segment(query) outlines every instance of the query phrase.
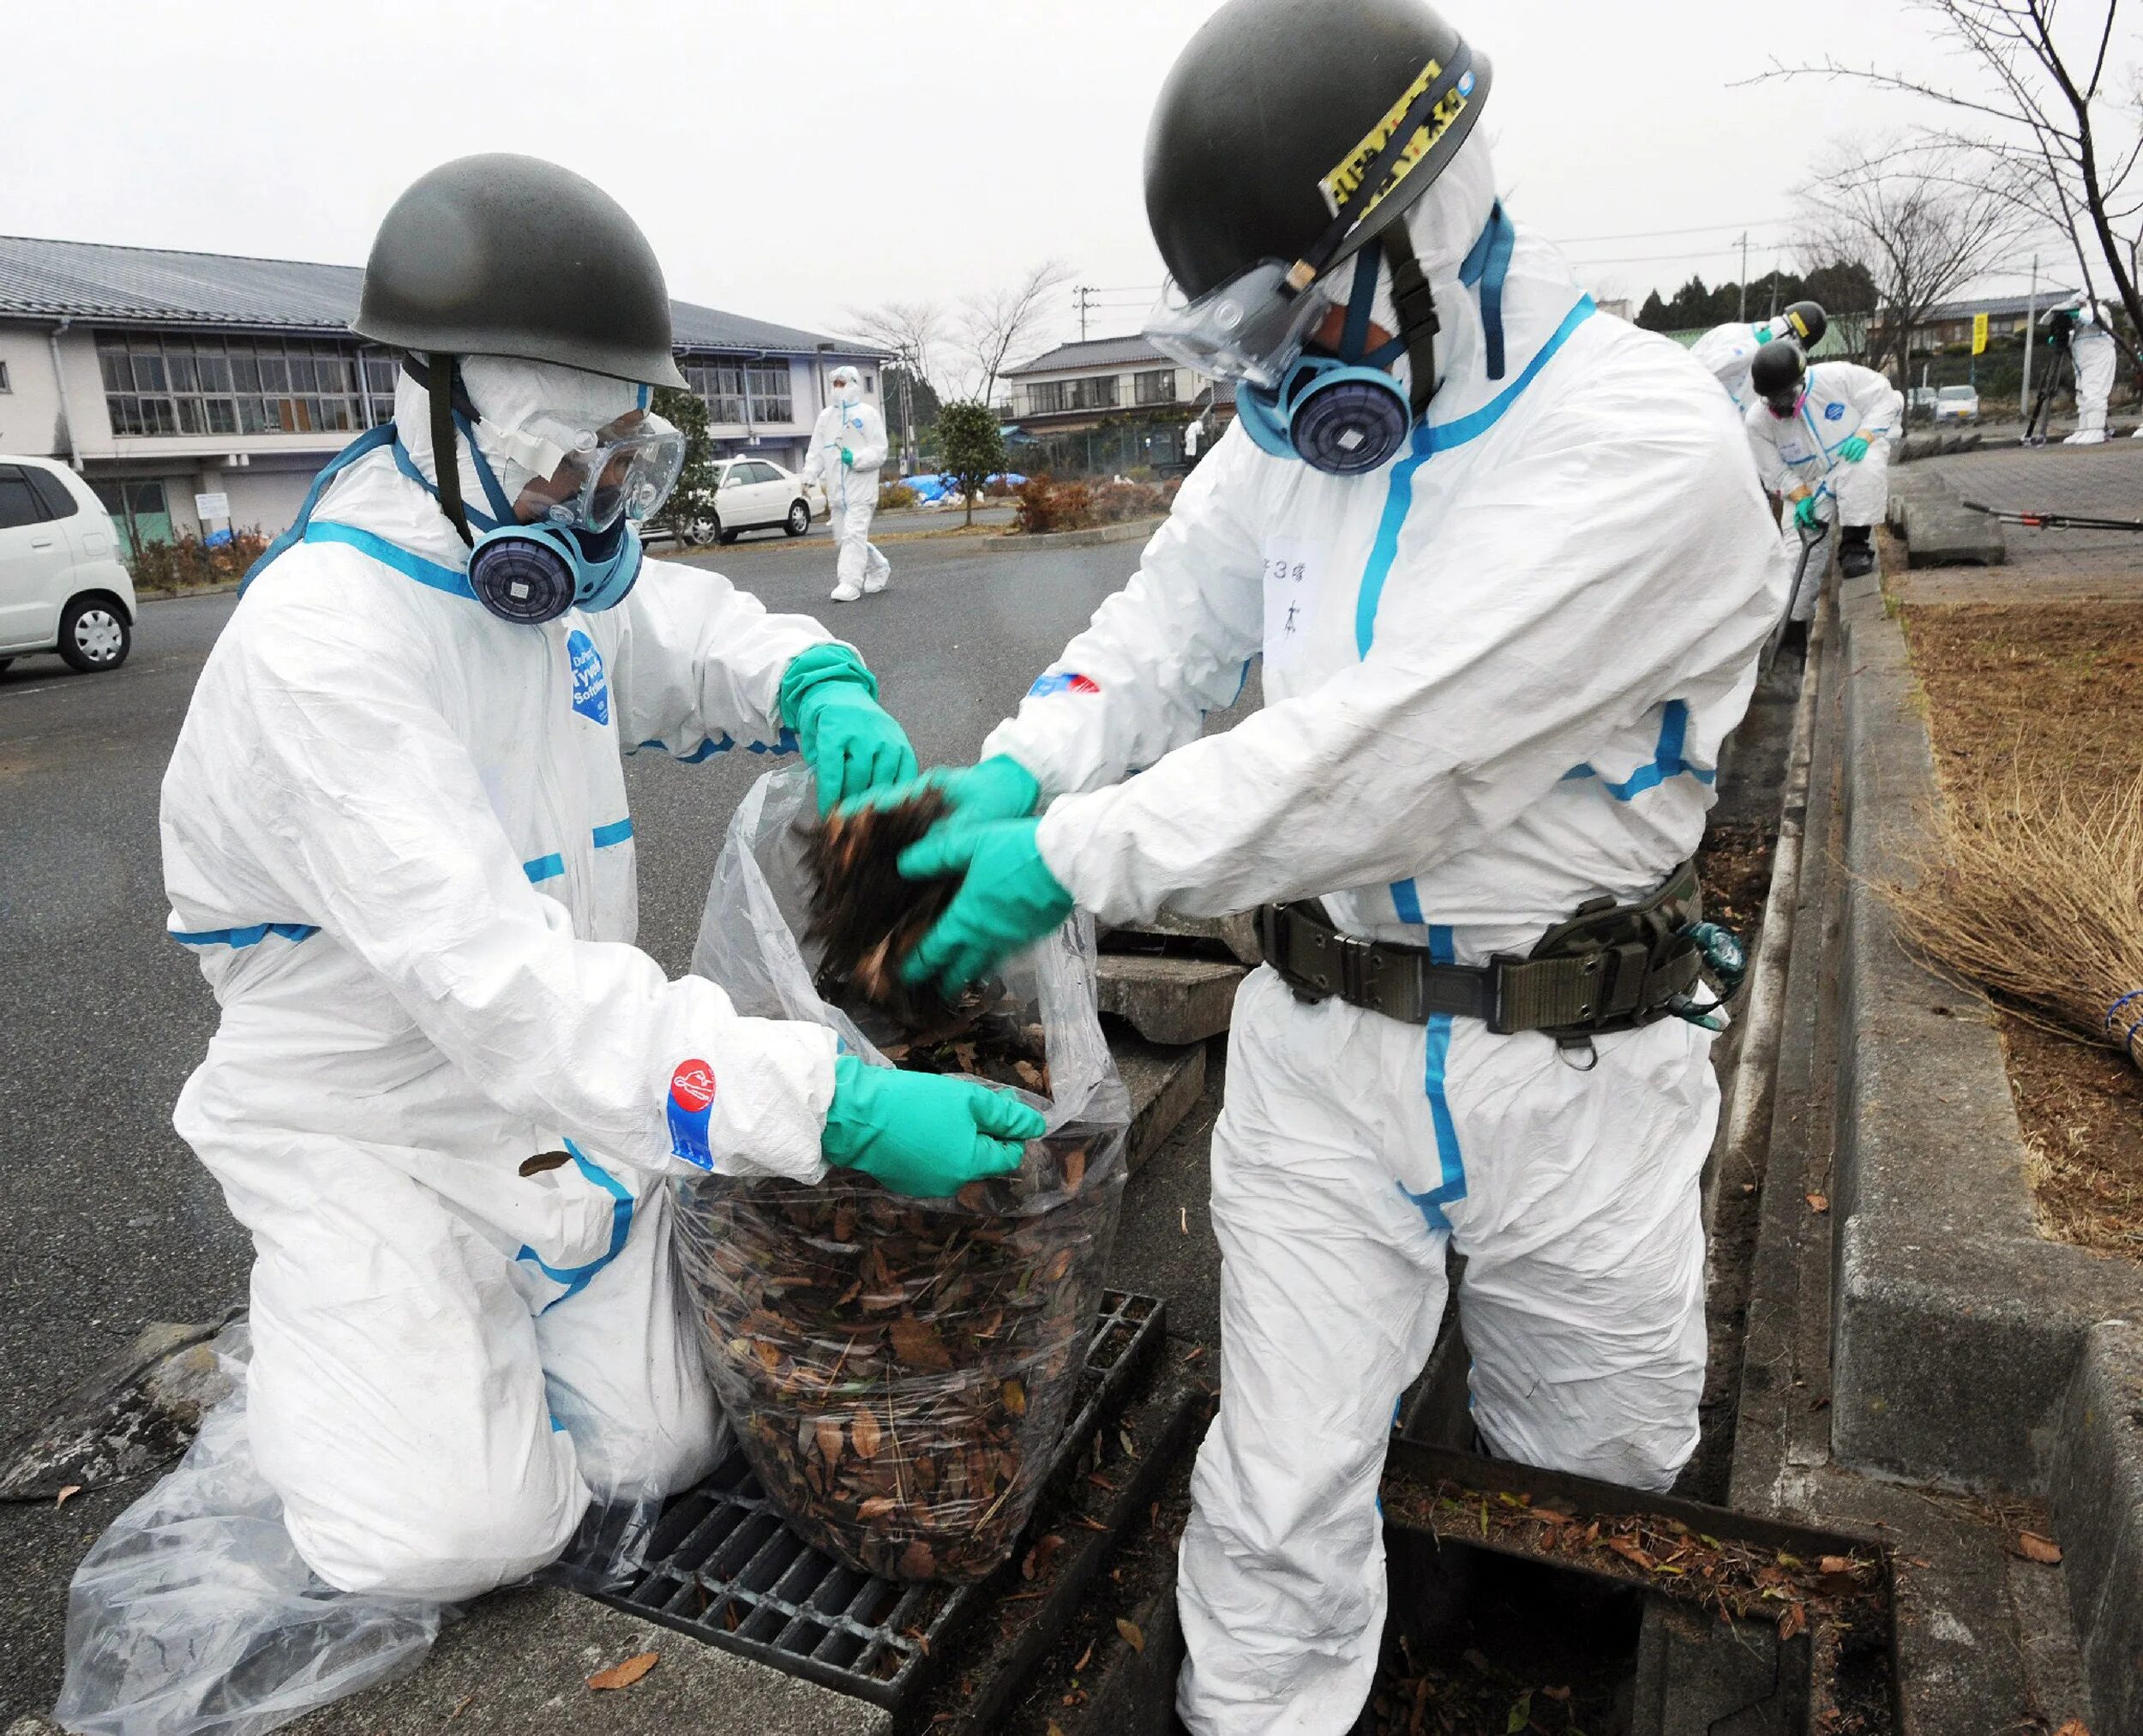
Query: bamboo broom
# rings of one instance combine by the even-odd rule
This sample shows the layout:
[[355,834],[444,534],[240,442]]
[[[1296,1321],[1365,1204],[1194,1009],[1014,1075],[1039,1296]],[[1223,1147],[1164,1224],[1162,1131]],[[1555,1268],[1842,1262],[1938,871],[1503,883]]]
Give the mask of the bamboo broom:
[[1922,859],[1916,884],[1885,887],[1907,940],[1933,964],[2044,1026],[2123,1052],[2143,1067],[2143,772],[2123,787],[2087,796],[2062,777],[2042,796],[2027,795],[2020,771],[2005,802],[1981,792],[1948,798]]

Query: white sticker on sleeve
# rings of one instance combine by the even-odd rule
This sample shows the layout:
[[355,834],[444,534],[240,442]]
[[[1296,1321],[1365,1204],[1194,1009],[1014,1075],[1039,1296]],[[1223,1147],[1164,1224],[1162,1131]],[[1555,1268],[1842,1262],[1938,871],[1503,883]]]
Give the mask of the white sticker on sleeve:
[[1264,657],[1268,670],[1287,670],[1300,666],[1306,655],[1316,614],[1321,579],[1318,550],[1302,539],[1282,538],[1267,542],[1264,551],[1263,587],[1264,610]]

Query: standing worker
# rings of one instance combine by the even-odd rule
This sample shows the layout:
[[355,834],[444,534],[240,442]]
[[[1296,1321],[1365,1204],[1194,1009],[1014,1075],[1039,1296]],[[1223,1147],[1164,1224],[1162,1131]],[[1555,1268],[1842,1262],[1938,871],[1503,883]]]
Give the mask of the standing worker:
[[1749,388],[1749,375],[1756,353],[1766,345],[1782,338],[1797,343],[1805,353],[1811,354],[1828,332],[1826,311],[1813,300],[1791,303],[1776,319],[1761,323],[1730,322],[1708,331],[1692,347],[1691,354],[1715,376],[1738,408],[1745,411],[1752,399]]
[[817,1178],[830,1159],[929,1193],[1010,1167],[1041,1121],[1004,1096],[913,1091],[937,1081],[858,1066],[822,1026],[741,1017],[713,983],[665,973],[636,947],[634,849],[621,753],[639,746],[694,764],[731,746],[801,748],[828,802],[909,773],[914,757],[858,655],[807,617],[771,615],[717,574],[643,559],[637,529],[675,481],[682,438],[645,410],[651,386],[675,385],[669,301],[655,255],[627,213],[579,176],[528,157],[485,154],[451,162],[418,179],[390,209],[372,249],[353,330],[404,354],[393,423],[361,436],[321,473],[295,524],[264,556],[202,673],[162,787],[161,826],[171,936],[195,953],[221,1006],[221,1023],[173,1118],[254,1239],[248,1420],[253,1452],[302,1558],[333,1588],[454,1601],[529,1573],[559,1554],[595,1495],[661,1496],[705,1471],[717,1421],[680,1313],[667,1245],[668,1178],[716,1172]]
[[[1792,510],[1786,533],[1794,548],[1834,521],[1840,527],[1839,567],[1845,577],[1860,577],[1876,566],[1871,530],[1887,514],[1887,464],[1905,401],[1883,375],[1856,363],[1833,361],[1810,366],[1797,344],[1782,339],[1764,345],[1751,367],[1750,388],[1756,399],[1745,413],[1745,425],[1763,487]],[[1804,577],[1792,608],[1795,622],[1811,620],[1821,580],[1820,566]]]
[[2050,327],[2050,342],[2066,337],[2074,367],[2078,426],[2064,444],[2085,446],[2105,442],[2108,405],[2117,368],[2118,347],[2104,320],[2103,307],[2081,291],[2042,316],[2041,324]]
[[[1106,601],[971,767],[928,773],[954,811],[901,862],[904,874],[960,875],[957,895],[903,968],[947,984],[975,977],[1082,906],[1110,922],[1262,908],[1267,960],[1240,991],[1213,1159],[1211,1216],[1223,1253],[1221,1411],[1198,1455],[1179,1591],[1188,1654],[1176,1703],[1196,1736],[1335,1736],[1354,1727],[1372,1683],[1387,1597],[1377,1489],[1396,1399],[1427,1360],[1446,1301],[1446,1252],[1461,1252],[1474,1425],[1498,1456],[1664,1490],[1695,1449],[1706,1354],[1700,1180],[1719,1105],[1699,986],[1694,874],[1722,741],[1744,715],[1787,578],[1731,406],[1670,340],[1601,316],[1552,246],[1504,213],[1480,119],[1492,68],[1422,0],[1228,0],[1195,36],[1166,81],[1146,141],[1146,209],[1174,285],[1147,335],[1170,358],[1234,385],[1239,417],[1186,482],[1126,588]],[[1264,709],[1223,734],[1201,736],[1262,650]]]
[[1206,442],[1206,426],[1204,417],[1202,412],[1186,425],[1183,437],[1183,448],[1187,468],[1195,468]]
[[890,578],[890,562],[867,538],[878,501],[879,469],[887,457],[888,442],[882,415],[877,406],[863,399],[861,372],[845,363],[833,370],[829,379],[830,401],[817,417],[802,475],[805,481],[822,480],[829,507],[831,530],[837,549],[837,583],[831,599],[848,603],[884,591]]

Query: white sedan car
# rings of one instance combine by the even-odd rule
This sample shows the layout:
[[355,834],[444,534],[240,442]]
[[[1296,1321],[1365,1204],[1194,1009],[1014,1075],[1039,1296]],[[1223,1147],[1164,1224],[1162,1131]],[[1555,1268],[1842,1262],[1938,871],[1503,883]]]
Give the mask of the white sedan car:
[[90,673],[116,670],[127,658],[135,613],[135,596],[130,575],[117,557],[113,525],[91,489],[65,465],[43,457],[0,455],[0,670],[21,655],[54,651],[77,671]]
[[807,533],[813,518],[825,511],[821,490],[777,464],[758,457],[736,457],[717,463],[715,516],[694,526],[693,540],[713,539],[728,545],[745,531],[780,529],[793,538]]

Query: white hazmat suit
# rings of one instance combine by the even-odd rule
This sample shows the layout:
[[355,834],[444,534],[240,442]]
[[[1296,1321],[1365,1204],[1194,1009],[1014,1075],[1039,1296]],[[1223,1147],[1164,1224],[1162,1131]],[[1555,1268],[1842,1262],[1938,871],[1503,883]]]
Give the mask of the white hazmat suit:
[[[1810,367],[1800,402],[1791,417],[1779,417],[1758,398],[1744,411],[1744,426],[1764,490],[1790,502],[1811,490],[1819,496],[1817,512],[1822,523],[1852,529],[1875,526],[1887,515],[1887,467],[1894,438],[1900,427],[1905,399],[1883,375],[1857,363],[1827,361]],[[1820,573],[1809,574],[1792,606],[1794,620],[1810,621],[1820,591]],[[1782,519],[1782,540],[1788,559],[1798,563],[1802,536],[1790,509]],[[1868,450],[1857,462],[1846,458],[1840,449],[1856,436],[1868,441]]]
[[828,503],[831,530],[837,549],[837,584],[831,595],[835,600],[849,601],[884,590],[890,577],[890,564],[885,555],[867,539],[878,499],[880,468],[887,457],[888,442],[881,411],[863,398],[861,373],[851,365],[835,369],[828,380],[831,400],[818,416],[802,473],[806,481],[822,480]]
[[2064,444],[2093,445],[2105,442],[2108,406],[2117,369],[2118,347],[2104,321],[2101,307],[2080,292],[2052,313],[2073,312],[2077,319],[2070,345],[2074,370],[2078,428]]
[[1775,338],[1793,338],[1795,334],[1782,321],[1775,322],[1728,322],[1706,332],[1691,348],[1690,354],[1716,378],[1738,408],[1745,410],[1754,399],[1749,390],[1750,375],[1756,351]]
[[[1214,914],[1317,894],[1340,928],[1470,964],[1530,945],[1589,898],[1648,895],[1698,845],[1722,742],[1744,713],[1786,579],[1729,404],[1681,349],[1594,310],[1551,244],[1519,229],[1501,290],[1504,369],[1490,377],[1478,242],[1500,217],[1486,140],[1477,131],[1405,219],[1437,298],[1441,387],[1401,456],[1372,473],[1341,478],[1265,453],[1233,426],[1190,478],[1126,589],[1106,602],[983,751],[1011,754],[1053,796],[1037,838],[1045,862],[1081,905],[1119,922],[1162,908]],[[1396,1399],[1425,1362],[1444,1309],[1447,1246],[1468,1256],[1462,1305],[1479,1430],[1500,1455],[1662,1489],[1693,1451],[1706,1349],[1698,1179],[1717,1114],[1707,1033],[1676,1018],[1597,1041],[1597,1065],[1580,1072],[1545,1035],[1501,1036],[1447,1015],[1410,1025],[1334,1000],[1306,1005],[1267,967],[1245,982],[1233,1020],[1226,1105],[1213,1141],[1212,1218],[1223,1251],[1222,1409],[1198,1457],[1179,1600],[1190,1651],[1177,1705],[1198,1736],[1344,1731],[1369,1691],[1386,1598],[1377,1487]],[[1204,715],[1230,704],[1262,652],[1264,708],[1226,733],[1200,738]],[[1396,331],[1387,283],[1374,317]]]
[[[315,502],[306,535],[252,584],[205,666],[163,786],[161,824],[171,935],[195,952],[221,1007],[220,1028],[179,1099],[174,1120],[254,1238],[250,1443],[304,1560],[334,1587],[459,1600],[530,1571],[559,1553],[591,1495],[664,1493],[707,1469],[719,1428],[671,1278],[663,1177],[717,1169],[815,1177],[833,1081],[834,1039],[818,1027],[741,1018],[707,981],[671,980],[637,948],[633,842],[619,754],[645,746],[693,762],[738,744],[762,751],[783,742],[775,699],[787,664],[828,635],[808,618],[774,616],[707,571],[648,561],[623,604],[531,627],[495,619],[466,590],[466,550],[423,485],[383,445],[339,473]],[[462,365],[487,456],[511,495],[526,477],[512,455],[528,412],[595,429],[633,405],[639,388],[563,369],[477,357]],[[409,470],[434,477],[424,393],[405,378],[396,414]],[[464,496],[485,499],[465,449]],[[537,1174],[519,1166],[546,1152],[566,1156]]]

